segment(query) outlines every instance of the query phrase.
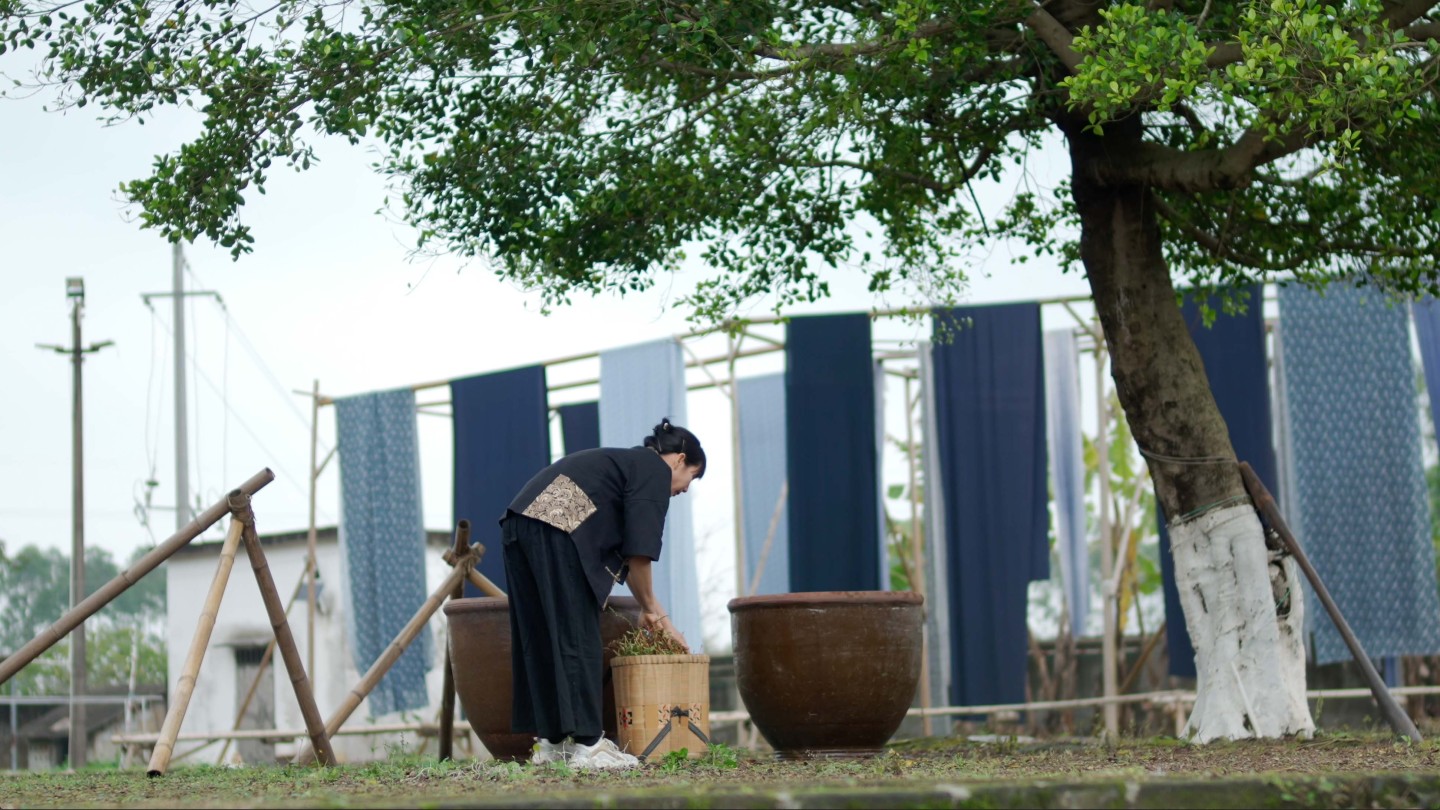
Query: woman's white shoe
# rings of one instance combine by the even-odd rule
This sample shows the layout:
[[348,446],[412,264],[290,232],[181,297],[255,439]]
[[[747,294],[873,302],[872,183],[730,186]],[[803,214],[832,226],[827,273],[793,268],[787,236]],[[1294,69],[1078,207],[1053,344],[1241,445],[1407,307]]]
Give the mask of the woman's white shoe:
[[619,749],[613,741],[603,737],[593,745],[589,746],[578,743],[574,744],[570,764],[575,769],[627,769],[640,767],[640,762],[638,758]]
[[566,762],[571,755],[573,743],[568,739],[558,744],[552,743],[543,738],[538,738],[532,749],[532,755],[530,761],[531,765],[542,765],[559,762]]

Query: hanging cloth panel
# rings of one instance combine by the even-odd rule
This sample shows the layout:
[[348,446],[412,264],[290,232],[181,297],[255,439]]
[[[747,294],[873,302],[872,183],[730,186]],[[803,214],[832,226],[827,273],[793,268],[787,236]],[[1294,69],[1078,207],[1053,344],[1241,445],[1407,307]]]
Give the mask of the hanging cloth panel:
[[[1440,596],[1437,591],[1406,308],[1391,305],[1378,291],[1334,285],[1323,295],[1297,286],[1281,287],[1279,298],[1285,352],[1284,371],[1292,444],[1297,535],[1339,608],[1369,656],[1429,655],[1440,651]],[[1328,614],[1307,610],[1307,626],[1313,632],[1315,660],[1322,665],[1351,659]],[[1308,605],[1320,604],[1307,592]]]
[[869,316],[860,314],[792,318],[787,328],[785,381],[787,469],[805,472],[789,481],[790,590],[794,592],[877,590],[881,579],[878,499],[879,489],[875,438],[875,398]]
[[[1225,314],[1221,296],[1212,296],[1207,303],[1216,315],[1210,327],[1206,328],[1199,303],[1187,293],[1181,312],[1201,358],[1212,391],[1238,459],[1248,462],[1271,493],[1278,493],[1264,321],[1262,286],[1252,285],[1241,290],[1248,305],[1245,313]],[[1167,620],[1166,631],[1171,676],[1196,678],[1195,655],[1176,585],[1173,556],[1163,514],[1158,516],[1163,595]]]
[[1419,341],[1424,376],[1427,389],[1432,422],[1432,426],[1440,426],[1440,303],[1431,297],[1412,305],[1412,312]]
[[934,359],[951,607],[953,704],[970,705],[1024,702],[1026,681],[1028,582],[1049,577],[1047,464],[1043,353],[1038,304],[962,308],[936,313]]
[[923,511],[926,600],[926,618],[927,666],[930,676],[931,706],[946,706],[952,697],[950,606],[947,547],[944,539],[947,535],[943,493],[945,489],[940,460],[941,456],[938,424],[939,414],[935,383],[933,345],[923,340],[918,347],[923,427],[922,462],[923,475],[922,484],[925,495]]
[[783,373],[739,380],[741,482],[745,532],[746,594],[781,594],[789,591],[789,533],[787,496],[782,500],[787,475],[785,430],[786,426],[785,385]]
[[[424,550],[425,536],[422,511],[414,392],[407,388],[335,400],[341,489],[341,541],[347,588],[348,633],[356,667],[362,673],[369,668],[427,599]],[[425,707],[429,703],[425,679],[432,653],[432,641],[428,625],[367,697],[372,717]]]
[[591,401],[560,406],[557,410],[560,417],[564,454],[568,455],[582,450],[600,447],[600,427],[598,402]]
[[[453,416],[454,520],[469,519],[471,526],[471,542],[483,544],[486,550],[478,569],[502,590],[507,590],[499,522],[515,493],[519,492],[534,474],[551,462],[545,367],[535,366],[454,380],[450,383]],[[479,589],[467,582],[464,589],[467,597],[481,596]]]
[[[669,417],[674,424],[687,427],[685,364],[681,346],[672,338],[601,352],[599,418],[601,446],[626,448],[640,445],[663,417]],[[691,647],[698,650],[703,646],[699,590],[694,541],[691,494],[672,498],[667,513],[660,561],[652,567],[654,591]],[[613,591],[618,595],[630,595],[623,585]]]
[[1083,637],[1090,602],[1088,542],[1085,501],[1085,471],[1080,417],[1081,407],[1078,378],[1078,352],[1074,330],[1060,329],[1044,333],[1044,353],[1047,429],[1046,433],[1050,456],[1050,481],[1055,502],[1056,543],[1061,570],[1061,580],[1069,616],[1072,638]]

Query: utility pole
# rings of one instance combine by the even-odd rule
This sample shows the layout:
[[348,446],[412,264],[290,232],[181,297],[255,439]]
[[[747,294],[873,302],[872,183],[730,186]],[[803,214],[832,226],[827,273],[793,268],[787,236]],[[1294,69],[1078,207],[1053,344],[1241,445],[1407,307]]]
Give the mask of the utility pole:
[[207,290],[186,291],[184,281],[186,262],[181,242],[172,244],[172,292],[141,293],[141,298],[144,304],[154,312],[153,298],[172,298],[174,375],[175,445],[175,531],[181,531],[191,522],[193,510],[189,500],[187,385],[186,374],[186,335],[184,303],[187,296],[211,296],[224,307],[223,300],[218,292]]
[[185,370],[184,270],[185,260],[181,243],[177,241],[172,245],[173,292],[174,388],[176,437],[175,441],[176,531],[181,531],[190,521],[190,511],[188,483],[188,431],[187,394]]
[[[72,308],[72,347],[67,349],[63,346],[40,344],[38,348],[49,349],[70,356],[73,367],[72,446],[72,517],[71,604],[76,607],[85,597],[84,556],[83,425],[82,367],[84,356],[114,344],[108,340],[82,347],[81,324],[85,293],[83,279],[78,277],[66,278],[66,292]],[[87,754],[86,714],[84,700],[86,693],[86,654],[84,624],[80,623],[70,635],[71,641],[70,667],[71,671],[69,747],[69,761],[72,771],[86,766]]]

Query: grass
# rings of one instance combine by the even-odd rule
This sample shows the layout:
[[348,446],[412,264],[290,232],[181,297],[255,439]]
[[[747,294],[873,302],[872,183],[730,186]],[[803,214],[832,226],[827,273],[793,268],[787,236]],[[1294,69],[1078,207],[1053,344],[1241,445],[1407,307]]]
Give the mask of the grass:
[[1012,742],[977,744],[951,738],[935,738],[895,744],[880,758],[858,761],[782,763],[718,745],[698,761],[669,756],[635,772],[575,773],[568,768],[470,760],[443,763],[429,757],[395,756],[381,761],[328,768],[288,766],[237,768],[202,766],[177,767],[162,778],[148,779],[142,769],[43,773],[0,776],[0,807],[187,807],[324,807],[417,806],[490,798],[554,797],[584,790],[596,795],[621,790],[681,790],[693,795],[730,788],[776,789],[880,787],[1016,783],[1047,781],[1085,782],[1119,778],[1142,781],[1260,774],[1277,785],[1294,778],[1347,773],[1440,773],[1440,742],[1409,744],[1381,735],[1326,735],[1310,741],[1239,742],[1194,746],[1168,739],[1123,741],[1111,748],[1081,741],[1023,744]]

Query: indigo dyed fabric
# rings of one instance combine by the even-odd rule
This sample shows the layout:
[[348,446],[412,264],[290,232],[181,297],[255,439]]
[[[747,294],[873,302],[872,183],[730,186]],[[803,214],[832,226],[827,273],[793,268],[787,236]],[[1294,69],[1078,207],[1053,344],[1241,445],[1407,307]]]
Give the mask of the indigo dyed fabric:
[[1044,369],[1039,307],[1035,303],[954,309],[935,313],[936,338],[933,355],[946,532],[954,706],[1024,702],[1026,680],[1028,582],[1049,577],[1047,468]]
[[1061,580],[1069,615],[1072,638],[1083,637],[1090,601],[1089,574],[1089,551],[1085,503],[1085,474],[1082,432],[1080,422],[1081,407],[1078,377],[1078,350],[1073,329],[1059,329],[1044,333],[1045,386],[1050,479],[1055,505],[1056,543],[1061,570]]
[[[537,472],[550,464],[551,456],[545,367],[535,366],[453,380],[450,384],[453,416],[454,520],[469,519],[471,526],[471,542],[486,546],[478,569],[501,589],[508,591],[501,545],[501,529],[499,522],[511,500]],[[466,596],[481,596],[479,589],[468,581],[465,586]]]
[[561,423],[563,451],[566,455],[582,450],[600,447],[600,435],[598,402],[583,402],[561,406],[557,409]]
[[[745,578],[746,594],[781,594],[789,591],[789,535],[787,498],[781,498],[787,475],[785,430],[786,426],[785,387],[783,373],[737,380],[739,398],[741,479],[744,526]],[[775,534],[769,536],[773,522]],[[777,505],[780,519],[775,520]]]
[[875,438],[876,410],[869,316],[863,314],[796,317],[787,325],[785,385],[787,469],[801,472],[790,479],[789,517],[790,591],[879,590],[883,569],[879,552],[878,467]]
[[[1284,373],[1295,481],[1294,529],[1321,578],[1370,658],[1440,653],[1440,597],[1437,593],[1407,312],[1373,290],[1334,285],[1323,295],[1294,285],[1280,289],[1280,327],[1284,342]],[[1307,603],[1318,607],[1307,612],[1307,626],[1313,633],[1314,657],[1321,664],[1349,660],[1351,655],[1318,600],[1307,594]]]
[[[685,364],[681,346],[672,338],[601,352],[599,417],[601,447],[638,447],[665,416],[674,424],[687,427]],[[660,561],[652,566],[654,591],[693,650],[703,646],[698,575],[696,565],[691,493],[672,498],[667,514]],[[620,585],[613,593],[629,596],[629,589]],[[707,437],[696,434],[704,446]]]
[[[1203,362],[1211,390],[1229,433],[1231,443],[1238,459],[1249,463],[1270,492],[1278,497],[1277,465],[1273,439],[1262,286],[1252,285],[1242,289],[1247,305],[1245,313],[1226,314],[1220,295],[1207,300],[1216,317],[1207,329],[1199,304],[1188,293],[1182,306],[1182,315]],[[1195,654],[1178,594],[1169,537],[1162,514],[1159,527],[1163,593],[1167,619],[1166,630],[1171,676],[1196,678]]]
[[[341,512],[341,541],[347,586],[348,630],[355,666],[362,673],[369,669],[427,599],[424,552],[425,534],[422,514],[414,392],[407,388],[336,399],[338,449],[340,460]],[[429,705],[425,677],[430,665],[433,642],[427,625],[367,698],[372,717]]]

